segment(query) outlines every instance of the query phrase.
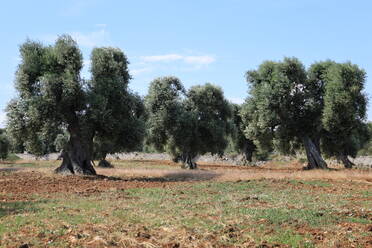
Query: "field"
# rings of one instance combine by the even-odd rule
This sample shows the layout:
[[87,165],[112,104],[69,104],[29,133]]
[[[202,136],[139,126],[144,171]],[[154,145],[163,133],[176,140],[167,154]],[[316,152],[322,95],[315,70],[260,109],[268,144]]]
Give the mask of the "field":
[[168,161],[133,161],[113,161],[115,169],[96,169],[100,176],[64,176],[52,174],[52,169],[60,162],[50,161],[21,161],[0,165],[0,247],[223,247],[372,247],[372,171],[367,169],[335,169],[324,171],[304,171],[298,162],[283,163],[275,162],[258,167],[242,167],[222,165],[202,164],[197,171],[180,170],[178,165]]

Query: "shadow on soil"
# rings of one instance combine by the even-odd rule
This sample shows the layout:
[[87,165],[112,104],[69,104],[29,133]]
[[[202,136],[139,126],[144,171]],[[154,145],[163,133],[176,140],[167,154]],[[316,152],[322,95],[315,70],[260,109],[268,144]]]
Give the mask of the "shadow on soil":
[[13,172],[24,169],[22,168],[11,167],[8,167],[4,168],[0,168],[0,172]]
[[221,174],[216,172],[211,171],[199,170],[195,171],[181,171],[165,173],[163,176],[151,177],[137,177],[125,178],[101,175],[84,177],[85,179],[92,180],[108,180],[112,181],[143,182],[177,182],[200,181],[207,181],[217,177]]
[[45,200],[41,200],[43,201],[25,201],[5,202],[0,202],[0,218],[4,217],[4,216],[22,213],[29,212],[37,212],[39,209],[38,205],[42,203],[46,203],[47,201]]

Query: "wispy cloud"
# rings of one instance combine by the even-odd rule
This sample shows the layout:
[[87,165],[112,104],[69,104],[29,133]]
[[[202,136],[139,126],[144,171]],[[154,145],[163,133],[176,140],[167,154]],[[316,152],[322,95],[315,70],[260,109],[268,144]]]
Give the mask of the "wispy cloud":
[[153,71],[153,68],[151,67],[142,67],[144,68],[139,68],[130,70],[130,73],[134,76],[135,76],[149,72]]
[[[91,48],[99,46],[106,46],[111,44],[110,37],[110,32],[106,31],[105,27],[101,27],[100,29],[95,31],[89,32],[77,32],[75,31],[71,32],[67,32],[67,34],[71,35],[72,38],[75,39],[79,46],[85,47],[87,48]],[[47,35],[42,35],[41,39],[49,43],[53,43],[58,37],[58,35],[54,34],[51,34]],[[102,25],[104,24],[100,24],[98,25]]]
[[164,54],[164,55],[144,56],[141,57],[142,61],[147,62],[169,62],[180,61],[184,62],[188,64],[199,65],[207,65],[214,62],[216,60],[214,56],[207,55],[197,56],[192,56],[176,54]]
[[102,28],[106,28],[107,26],[107,24],[101,24],[103,23],[99,24],[96,24],[97,27]]
[[136,76],[150,72],[168,71],[193,71],[198,70],[216,61],[216,57],[209,55],[186,55],[175,53],[171,53],[167,54],[155,55],[146,56],[142,56],[135,58],[136,62],[131,70],[132,75]]
[[212,56],[204,55],[206,56],[185,56],[184,59],[185,62],[190,64],[194,64],[205,65],[215,62],[215,58]]
[[109,33],[104,29],[100,29],[100,30],[88,33],[76,32],[72,32],[71,35],[77,42],[79,45],[84,46],[90,48],[98,46],[108,45],[110,42]]
[[93,6],[94,6],[96,1],[90,0],[91,1],[83,0],[73,0],[71,1],[65,1],[64,4],[65,7],[60,10],[59,14],[63,16],[79,16],[83,14],[83,13],[87,11]]
[[236,97],[228,97],[228,100],[233,103],[237,104],[241,104],[244,103],[245,99],[244,98]]
[[145,62],[170,62],[183,59],[183,56],[176,54],[167,54],[165,55],[146,56],[142,56],[141,59]]

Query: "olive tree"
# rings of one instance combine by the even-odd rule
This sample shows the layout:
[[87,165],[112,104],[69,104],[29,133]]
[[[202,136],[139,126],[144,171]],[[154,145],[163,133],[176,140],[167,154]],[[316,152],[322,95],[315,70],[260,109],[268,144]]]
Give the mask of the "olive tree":
[[145,102],[148,114],[148,137],[147,141],[160,151],[165,151],[172,155],[175,161],[181,161],[185,168],[194,169],[197,167],[195,160],[198,156],[209,152],[213,154],[222,154],[227,145],[227,137],[230,129],[228,120],[231,116],[231,110],[227,101],[224,97],[221,88],[215,86],[211,84],[200,85],[192,87],[186,92],[180,80],[174,77],[158,78],[151,82],[148,95]]
[[25,112],[26,106],[23,105],[26,103],[12,99],[8,104],[6,108],[7,116],[7,121],[6,130],[9,135],[9,140],[11,144],[11,148],[13,152],[18,153],[23,153],[25,150],[26,137],[27,131],[26,133],[25,116]]
[[372,122],[367,122],[366,125],[366,129],[364,133],[364,135],[365,143],[364,141],[360,150],[359,150],[357,155],[367,156],[371,156],[372,154]]
[[232,112],[232,128],[233,126],[232,134],[232,141],[234,150],[242,154],[243,154],[243,164],[247,164],[251,162],[252,162],[253,153],[257,150],[257,148],[253,141],[249,139],[245,136],[243,131],[244,127],[241,115],[241,110],[242,106],[237,104],[231,104]]
[[5,135],[5,130],[1,129],[0,130],[0,160],[5,160],[8,156],[10,145],[9,139],[8,138],[6,134]]
[[275,145],[282,145],[281,150],[288,150],[290,142],[296,142],[301,141],[305,149],[308,161],[308,168],[327,168],[327,165],[321,155],[320,150],[314,141],[317,134],[317,125],[313,121],[315,113],[316,101],[313,86],[307,78],[307,73],[302,63],[297,58],[286,58],[282,61],[278,62],[268,61],[261,64],[257,70],[252,70],[247,72],[247,80],[250,86],[249,97],[246,101],[241,112],[245,129],[244,132],[248,138],[253,140],[260,146],[272,147]]
[[133,93],[128,89],[128,85],[130,77],[127,66],[128,62],[126,56],[118,48],[94,48],[91,58],[92,62],[91,66],[92,80],[88,82],[91,89],[89,97],[90,109],[95,129],[95,134],[93,146],[93,154],[95,158],[100,160],[98,166],[111,167],[105,156],[110,153],[125,152],[134,150],[138,150],[142,143],[144,135],[144,123],[143,116],[144,110],[143,101],[139,95]]
[[324,107],[322,113],[322,124],[324,129],[323,142],[323,146],[326,153],[337,158],[342,161],[346,168],[350,168],[354,165],[348,158],[348,156],[355,157],[358,151],[368,140],[368,128],[365,122],[366,116],[367,98],[363,91],[365,83],[366,73],[356,65],[349,63],[335,63],[326,71],[324,75],[326,83],[324,90]]
[[[56,173],[79,174],[96,174],[95,170],[92,165],[93,140],[96,135],[112,135],[116,137],[119,130],[126,134],[121,128],[130,126],[138,121],[132,107],[133,94],[128,90],[128,83],[130,78],[127,59],[123,52],[115,48],[95,48],[91,55],[92,73],[92,80],[83,80],[80,75],[83,64],[82,55],[75,41],[69,35],[61,35],[53,46],[45,46],[41,43],[28,40],[20,46],[21,62],[17,68],[15,84],[18,95],[16,99],[12,100],[7,109],[9,132],[13,139],[17,140],[24,145],[26,150],[34,153],[43,149],[43,144],[53,144],[59,132],[64,130],[68,131],[68,141],[62,152],[62,164],[56,169]],[[129,138],[129,142],[138,142],[136,139]],[[132,125],[136,128],[141,128],[141,125]],[[120,110],[118,106],[125,107]]]

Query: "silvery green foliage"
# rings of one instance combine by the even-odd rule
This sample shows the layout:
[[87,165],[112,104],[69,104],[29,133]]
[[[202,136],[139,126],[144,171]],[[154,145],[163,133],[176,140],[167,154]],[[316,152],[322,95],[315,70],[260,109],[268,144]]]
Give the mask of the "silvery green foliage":
[[5,132],[5,130],[1,129],[0,130],[0,158],[1,160],[5,160],[7,157],[10,149],[10,143],[8,138]]
[[94,48],[91,58],[92,62],[91,68],[92,76],[92,80],[87,83],[91,90],[89,101],[90,105],[88,109],[91,115],[96,128],[96,134],[94,140],[94,149],[95,157],[102,159],[109,153],[123,152],[127,151],[140,150],[142,145],[142,141],[144,136],[144,110],[143,101],[139,95],[131,92],[128,88],[130,77],[127,66],[128,62],[126,57],[123,52],[116,48]]
[[361,69],[356,65],[349,63],[335,63],[323,73],[326,83],[324,89],[324,106],[321,119],[324,130],[323,141],[323,147],[327,154],[332,156],[345,155],[349,155],[355,157],[358,151],[368,140],[368,128],[365,122],[366,118],[367,98],[363,91],[365,83],[366,75],[365,71]]
[[272,141],[276,139],[289,141],[301,136],[311,134],[310,124],[308,120],[308,110],[311,106],[310,99],[308,98],[306,80],[306,72],[304,66],[295,58],[286,58],[281,62],[267,61],[261,64],[257,70],[247,71],[247,79],[250,88],[249,95],[241,111],[242,119],[245,127],[244,131],[247,137],[253,139],[257,146],[265,150],[269,150],[273,145]]
[[55,140],[54,141],[55,150],[58,152],[60,152],[64,149],[65,149],[68,143],[69,137],[68,131],[67,133],[66,131],[57,135]]
[[231,110],[227,101],[224,97],[221,88],[208,83],[201,86],[195,86],[186,92],[180,80],[174,77],[156,78],[151,84],[145,102],[148,113],[148,120],[147,122],[148,134],[147,142],[154,145],[157,150],[162,151],[166,151],[174,157],[189,157],[193,159],[197,156],[209,152],[213,154],[222,154],[227,145],[227,136],[231,129],[228,120],[231,116]]
[[[306,139],[306,144],[314,145],[310,138],[315,136],[317,127],[312,120],[316,103],[313,87],[307,79],[307,73],[302,63],[297,58],[285,58],[281,62],[267,61],[261,64],[258,69],[247,72],[247,79],[250,88],[249,95],[241,111],[244,130],[246,137],[253,140],[258,149],[265,150],[275,149],[284,153],[291,153],[296,144]],[[317,154],[314,156],[324,165],[322,158]]]
[[252,162],[252,157],[254,152],[255,152],[257,156],[255,157],[261,157],[259,156],[263,154],[259,151],[257,151],[257,147],[254,144],[252,140],[248,139],[247,138],[244,134],[244,127],[242,119],[241,114],[242,105],[236,104],[231,104],[232,113],[231,124],[232,128],[231,133],[231,138],[233,146],[234,151],[241,154],[245,155],[245,162]]
[[[355,156],[357,151],[366,141],[367,128],[365,122],[367,99],[363,91],[365,80],[365,72],[352,63],[336,63],[330,60],[314,63],[306,72],[303,65],[296,58],[286,58],[281,62],[268,61],[261,64],[257,70],[249,71],[246,76],[250,86],[250,95],[247,99],[241,111],[242,120],[245,128],[244,132],[247,137],[253,139],[258,149],[268,149],[272,148],[283,153],[293,153],[293,151],[301,149],[300,144],[302,140],[320,152],[320,147],[327,156],[349,155]],[[316,156],[321,160],[321,156]]]
[[41,155],[52,151],[55,146],[54,142],[59,135],[68,132],[68,142],[64,145],[65,155],[71,156],[68,160],[78,169],[80,163],[85,163],[85,169],[94,173],[90,163],[94,137],[104,137],[114,143],[113,151],[132,149],[140,144],[143,136],[143,122],[141,115],[144,109],[140,98],[128,89],[128,85],[130,77],[127,66],[128,62],[123,52],[116,48],[95,48],[92,53],[91,60],[92,80],[83,80],[80,75],[83,64],[82,54],[75,41],[69,35],[61,35],[53,46],[45,46],[38,42],[27,40],[20,48],[21,61],[17,70],[15,84],[18,96],[9,103],[7,110],[8,121],[7,128],[13,143],[31,153]]
[[358,151],[358,155],[365,156],[371,156],[372,154],[372,122],[368,122],[366,125],[366,132],[364,132],[364,136],[363,136],[366,141],[367,142],[362,143],[361,142],[362,146],[361,150]]

